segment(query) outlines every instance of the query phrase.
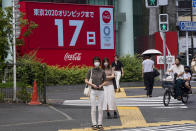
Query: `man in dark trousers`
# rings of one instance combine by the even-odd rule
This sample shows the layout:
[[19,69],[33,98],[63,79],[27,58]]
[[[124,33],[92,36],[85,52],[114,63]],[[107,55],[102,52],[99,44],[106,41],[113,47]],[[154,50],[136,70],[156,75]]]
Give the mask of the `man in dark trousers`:
[[153,86],[154,82],[154,78],[153,71],[154,65],[154,61],[150,59],[152,57],[149,55],[145,55],[144,57],[144,61],[142,63],[142,75],[144,79],[144,82],[145,88],[147,91],[147,97],[152,97]]

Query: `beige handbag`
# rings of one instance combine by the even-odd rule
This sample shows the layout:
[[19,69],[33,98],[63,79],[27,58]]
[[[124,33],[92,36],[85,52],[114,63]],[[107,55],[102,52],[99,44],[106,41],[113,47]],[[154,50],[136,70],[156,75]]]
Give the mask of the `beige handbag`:
[[[89,97],[90,95],[91,89],[91,85],[90,87],[87,83],[84,90],[84,95]],[[91,73],[90,77],[89,82],[92,83],[92,70],[91,68]]]

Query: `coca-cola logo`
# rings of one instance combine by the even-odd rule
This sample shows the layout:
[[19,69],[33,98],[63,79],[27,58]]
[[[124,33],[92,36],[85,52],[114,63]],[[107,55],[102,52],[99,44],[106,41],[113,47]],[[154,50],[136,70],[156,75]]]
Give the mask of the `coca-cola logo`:
[[111,15],[109,11],[104,11],[102,15],[103,20],[105,23],[109,23],[111,20]]
[[70,54],[67,52],[64,57],[64,60],[67,61],[80,61],[81,59],[81,57],[82,53],[78,53]]

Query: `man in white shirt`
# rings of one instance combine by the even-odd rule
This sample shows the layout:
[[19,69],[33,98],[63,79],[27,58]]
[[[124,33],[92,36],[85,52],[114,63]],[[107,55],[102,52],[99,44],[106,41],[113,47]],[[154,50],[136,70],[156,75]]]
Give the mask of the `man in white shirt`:
[[154,82],[154,78],[153,71],[154,65],[154,61],[153,61],[149,58],[152,57],[148,55],[143,57],[146,59],[142,62],[142,75],[144,79],[144,84],[146,88],[145,88],[147,91],[147,97],[152,97],[153,86]]
[[180,100],[181,100],[181,92],[182,94],[181,88],[183,84],[183,78],[184,70],[184,66],[180,64],[181,59],[180,58],[176,58],[175,63],[176,64],[172,66],[168,71],[169,72],[174,72],[172,73],[177,74],[176,83],[176,87],[175,85],[176,93],[175,91],[177,99]]

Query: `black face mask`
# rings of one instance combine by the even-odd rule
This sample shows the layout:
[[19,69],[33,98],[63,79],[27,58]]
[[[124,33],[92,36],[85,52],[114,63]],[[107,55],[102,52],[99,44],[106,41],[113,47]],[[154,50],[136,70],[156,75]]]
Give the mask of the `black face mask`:
[[189,72],[189,69],[185,69],[185,72]]

